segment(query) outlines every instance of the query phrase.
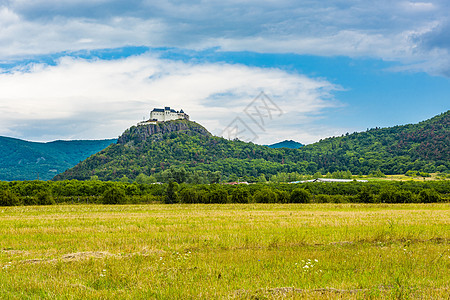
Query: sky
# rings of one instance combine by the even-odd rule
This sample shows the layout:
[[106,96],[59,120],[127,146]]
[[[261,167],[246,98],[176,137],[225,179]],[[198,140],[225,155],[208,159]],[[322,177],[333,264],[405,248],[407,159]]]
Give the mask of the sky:
[[420,122],[448,110],[450,93],[450,0],[419,1],[311,0],[184,1],[54,0],[0,0],[0,135],[34,141],[117,138],[125,129],[147,119],[152,109],[168,106],[185,112],[215,135],[263,144],[275,143],[286,139],[308,144],[324,138],[374,128]]

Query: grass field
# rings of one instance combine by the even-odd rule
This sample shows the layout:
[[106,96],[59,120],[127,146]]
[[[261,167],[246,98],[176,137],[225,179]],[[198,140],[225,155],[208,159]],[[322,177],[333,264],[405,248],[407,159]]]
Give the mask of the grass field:
[[30,298],[77,299],[226,299],[329,298],[448,299],[450,295],[450,204],[373,205],[351,204],[264,205],[260,204],[226,205],[129,205],[125,206],[71,205],[0,208],[0,299]]

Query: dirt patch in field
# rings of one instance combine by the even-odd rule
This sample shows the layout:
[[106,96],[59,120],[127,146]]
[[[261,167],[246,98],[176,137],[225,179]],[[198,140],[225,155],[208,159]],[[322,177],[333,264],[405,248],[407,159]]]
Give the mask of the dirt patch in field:
[[28,253],[28,251],[21,250],[9,249],[4,249],[0,250],[0,252],[5,253],[9,255],[27,255]]
[[94,258],[117,257],[117,255],[112,254],[108,252],[100,251],[91,251],[87,252],[79,252],[67,254],[63,255],[60,259],[31,259],[23,261],[23,263],[27,264],[46,263],[52,263],[60,261],[66,262],[73,261],[78,261],[86,259]]
[[302,298],[304,297],[308,298],[309,297],[316,298],[316,296],[332,296],[338,299],[343,298],[347,298],[349,295],[363,293],[369,291],[366,289],[349,289],[349,290],[330,288],[310,289],[302,289],[291,287],[279,287],[277,288],[258,289],[257,291],[241,290],[235,291],[234,296],[235,299],[245,299],[249,298],[254,299],[264,298],[279,299],[284,299],[287,297],[293,297],[298,296],[302,293]]
[[138,255],[141,256],[146,256],[163,255],[167,252],[163,250],[153,249],[145,249],[140,252],[131,253],[127,254],[113,254],[109,252],[105,251],[97,251],[79,252],[71,253],[63,255],[59,258],[49,259],[44,259],[46,258],[40,259],[37,258],[33,259],[23,260],[22,263],[26,264],[49,263],[55,263],[59,261],[65,262],[78,261],[94,258],[92,259],[101,259],[109,257],[120,258],[127,258]]
[[62,256],[60,260],[67,261],[75,261],[92,258],[101,258],[117,256],[108,252],[96,251],[92,251],[90,252],[79,252],[67,254]]

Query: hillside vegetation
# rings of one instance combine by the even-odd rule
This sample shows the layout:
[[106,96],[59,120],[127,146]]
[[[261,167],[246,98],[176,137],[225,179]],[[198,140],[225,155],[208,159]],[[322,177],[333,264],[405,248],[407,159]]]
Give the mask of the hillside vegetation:
[[270,148],[286,148],[297,149],[303,147],[301,146],[305,146],[303,144],[296,142],[292,140],[286,140],[273,144],[267,146]]
[[420,123],[388,128],[378,128],[359,133],[347,134],[340,137],[327,138],[316,143],[296,149],[281,148],[277,149],[236,140],[232,141],[213,136],[202,126],[194,122],[180,120],[148,125],[134,126],[124,132],[117,143],[90,157],[73,168],[55,177],[55,180],[72,179],[86,180],[94,176],[102,180],[117,180],[121,178],[134,179],[141,174],[148,176],[153,175],[162,181],[164,172],[181,170],[182,173],[198,174],[202,175],[219,171],[223,179],[251,178],[268,177],[283,172],[288,173],[309,174],[342,171],[349,171],[354,174],[367,174],[378,171],[387,174],[403,174],[409,170],[432,172],[447,172],[450,168],[449,137],[450,111]]
[[117,142],[113,139],[107,140],[60,141],[45,143],[29,142],[23,140],[5,137],[0,137],[0,180],[12,181],[13,180],[33,180],[38,178],[42,180],[50,180],[57,174],[70,168],[91,155],[105,148],[112,143]]
[[378,168],[386,174],[403,174],[409,170],[432,172],[444,172],[449,170],[450,152],[450,110],[428,120],[415,124],[385,128],[377,128],[359,133],[347,134],[340,137],[328,138],[307,146],[302,149],[300,157],[305,160],[315,162],[318,168],[331,171],[338,169],[347,169],[356,174],[360,173],[367,174]]

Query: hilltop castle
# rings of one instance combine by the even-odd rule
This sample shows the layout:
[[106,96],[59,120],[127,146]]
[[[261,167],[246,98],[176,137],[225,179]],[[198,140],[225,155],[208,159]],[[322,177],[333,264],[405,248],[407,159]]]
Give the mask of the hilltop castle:
[[169,108],[171,107],[164,107],[164,109],[156,108],[154,108],[150,113],[150,119],[146,121],[140,122],[139,125],[155,124],[157,122],[162,122],[181,119],[182,120],[189,120],[189,115],[186,114],[182,109],[179,111],[174,111],[176,110]]
[[165,107],[164,109],[154,108],[150,113],[150,120],[159,121],[168,121],[173,120],[184,119],[189,120],[189,115],[185,114],[183,110],[177,111],[174,110],[169,107]]

